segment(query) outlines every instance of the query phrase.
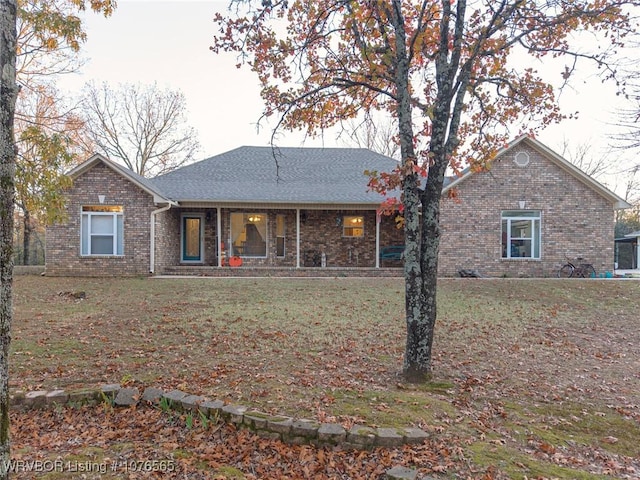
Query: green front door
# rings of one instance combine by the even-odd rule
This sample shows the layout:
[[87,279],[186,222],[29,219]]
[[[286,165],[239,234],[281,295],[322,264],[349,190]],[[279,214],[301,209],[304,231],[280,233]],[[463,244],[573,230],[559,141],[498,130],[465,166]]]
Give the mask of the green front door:
[[189,262],[201,262],[202,260],[201,230],[202,220],[200,217],[184,216],[182,222],[182,261]]

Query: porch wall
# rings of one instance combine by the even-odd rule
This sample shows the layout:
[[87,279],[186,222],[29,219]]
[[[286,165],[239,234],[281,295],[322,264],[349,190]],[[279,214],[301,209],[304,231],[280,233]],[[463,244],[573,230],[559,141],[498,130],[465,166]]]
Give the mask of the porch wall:
[[[376,211],[336,210],[301,210],[300,235],[300,266],[305,268],[305,258],[309,258],[308,252],[326,253],[326,267],[356,268],[367,267],[375,267]],[[242,256],[244,267],[296,267],[297,242],[296,221],[296,209],[275,210],[259,209],[234,209],[222,208],[221,213],[221,236],[224,247],[225,257],[229,256],[231,239],[230,224],[230,213],[252,213],[267,216],[266,257],[256,257]],[[156,265],[157,272],[162,272],[173,266],[181,265],[180,245],[181,239],[180,225],[182,213],[202,214],[205,219],[204,225],[203,266],[217,266],[217,208],[187,208],[183,209],[173,209],[158,215],[156,230],[157,234]],[[393,217],[382,216],[381,220],[380,235],[380,247],[403,244],[403,231],[397,228]],[[343,216],[364,216],[364,236],[359,238],[343,237]],[[285,257],[278,257],[276,250],[276,215],[285,215]],[[385,266],[395,267],[400,266],[400,262],[386,262]]]
[[[375,267],[375,212],[361,212],[341,210],[333,211],[303,210],[302,215],[304,219],[301,223],[301,251],[302,259],[301,266],[314,266],[308,262],[309,254],[317,252],[326,253],[326,267]],[[363,227],[364,233],[363,237],[352,238],[343,236],[343,219],[345,215],[358,215],[364,217]]]

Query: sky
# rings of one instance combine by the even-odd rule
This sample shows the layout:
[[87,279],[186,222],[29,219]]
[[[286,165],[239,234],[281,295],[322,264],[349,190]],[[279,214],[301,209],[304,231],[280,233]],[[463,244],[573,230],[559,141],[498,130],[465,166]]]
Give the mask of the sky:
[[[59,87],[70,94],[77,94],[86,82],[131,83],[156,83],[160,86],[182,91],[187,99],[188,123],[197,130],[202,147],[201,158],[205,158],[245,145],[268,145],[272,131],[268,125],[258,131],[256,124],[264,107],[260,98],[257,76],[246,68],[236,69],[237,59],[233,54],[216,55],[209,50],[214,32],[214,12],[227,10],[228,1],[118,0],[118,7],[109,19],[90,12],[83,16],[88,39],[81,50],[86,62],[79,73],[67,75],[57,83]],[[565,140],[571,147],[588,144],[596,156],[608,151],[615,109],[621,103],[612,86],[602,84],[596,77],[586,74],[575,83],[575,89],[565,91],[560,100],[565,113],[580,111],[579,119],[548,127],[537,139],[559,153]],[[327,135],[320,139],[305,139],[302,133],[282,134],[278,139],[279,146],[312,146],[341,147],[350,146],[343,140]],[[613,166],[608,177],[601,180],[615,191],[619,188],[615,175],[621,168]]]

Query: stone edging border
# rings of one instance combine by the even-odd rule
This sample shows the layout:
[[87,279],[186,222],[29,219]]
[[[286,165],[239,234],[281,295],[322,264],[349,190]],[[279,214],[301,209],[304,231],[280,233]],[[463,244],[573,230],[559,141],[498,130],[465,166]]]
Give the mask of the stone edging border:
[[416,428],[375,428],[357,425],[348,430],[336,423],[321,423],[314,420],[293,418],[281,415],[271,415],[240,405],[226,404],[220,400],[215,400],[177,390],[166,392],[154,387],[146,387],[141,396],[138,388],[123,387],[118,384],[108,384],[97,390],[83,390],[68,392],[63,390],[22,392],[18,391],[11,396],[10,401],[11,406],[27,408],[42,408],[48,406],[75,403],[108,401],[117,407],[133,406],[140,403],[157,406],[162,402],[172,410],[190,412],[197,412],[211,419],[218,419],[241,428],[247,428],[266,438],[277,439],[293,444],[334,445],[363,449],[378,447],[397,447],[407,444],[419,444],[429,437],[424,430]]
[[[56,405],[75,403],[108,402],[117,407],[128,407],[140,404],[157,405],[163,403],[173,410],[199,413],[210,419],[218,419],[241,428],[248,428],[264,438],[281,440],[287,443],[300,445],[309,444],[319,446],[340,446],[358,449],[369,449],[375,447],[397,447],[408,444],[419,444],[429,437],[424,430],[416,428],[374,428],[356,425],[348,430],[336,423],[322,423],[306,419],[295,419],[291,417],[266,414],[241,405],[226,404],[222,401],[174,390],[168,392],[152,387],[146,387],[141,396],[139,388],[123,387],[118,384],[108,384],[97,390],[90,389],[67,392],[63,390],[22,392],[17,390],[10,397],[10,406],[35,409]],[[391,480],[416,480],[418,471],[403,467],[396,467],[387,471],[384,478]]]

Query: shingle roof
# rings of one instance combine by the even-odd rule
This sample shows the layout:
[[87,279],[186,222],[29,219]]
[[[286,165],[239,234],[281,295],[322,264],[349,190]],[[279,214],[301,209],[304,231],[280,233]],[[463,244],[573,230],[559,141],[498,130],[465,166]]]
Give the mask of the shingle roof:
[[280,148],[243,146],[225,153],[197,162],[151,180],[158,189],[175,201],[182,202],[194,201],[229,202],[355,204],[369,203],[377,205],[384,199],[380,194],[367,191],[368,177],[364,174],[364,170],[389,172],[398,165],[396,160],[365,149],[341,148]]

